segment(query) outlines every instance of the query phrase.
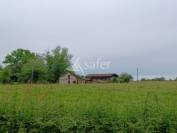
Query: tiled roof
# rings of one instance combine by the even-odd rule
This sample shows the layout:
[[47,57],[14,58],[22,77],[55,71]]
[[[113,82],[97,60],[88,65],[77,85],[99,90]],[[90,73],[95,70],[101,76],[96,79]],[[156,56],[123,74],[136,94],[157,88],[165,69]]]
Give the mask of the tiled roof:
[[108,74],[90,74],[86,75],[86,78],[97,77],[107,77],[118,76],[118,75],[114,73],[110,73]]

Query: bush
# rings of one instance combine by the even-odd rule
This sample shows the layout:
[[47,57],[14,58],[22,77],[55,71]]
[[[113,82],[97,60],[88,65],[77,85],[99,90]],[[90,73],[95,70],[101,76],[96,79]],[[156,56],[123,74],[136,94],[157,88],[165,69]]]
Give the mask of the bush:
[[165,81],[166,80],[165,77],[159,77],[150,79],[142,78],[141,81]]
[[10,77],[10,70],[6,68],[6,69],[1,70],[0,73],[0,82],[3,83],[10,83],[11,82]]
[[117,83],[118,82],[118,78],[116,77],[115,76],[112,80],[112,83]]
[[133,76],[127,73],[124,73],[120,74],[117,80],[119,83],[127,83],[131,81],[132,79],[133,81]]
[[143,78],[142,77],[141,81],[147,81],[147,79]]
[[160,78],[155,78],[151,80],[153,81],[165,81],[165,78],[163,77],[158,77]]

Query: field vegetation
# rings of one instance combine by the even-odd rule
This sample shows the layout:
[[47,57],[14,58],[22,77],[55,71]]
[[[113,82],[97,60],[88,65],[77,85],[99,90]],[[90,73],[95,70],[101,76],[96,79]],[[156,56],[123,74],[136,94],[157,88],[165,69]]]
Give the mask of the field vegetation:
[[148,133],[155,132],[170,133],[177,132],[177,82],[173,81],[169,82],[143,82],[137,83],[115,84],[97,84],[75,85],[60,85],[56,84],[52,85],[0,85],[0,132],[3,133],[7,132],[12,133],[20,132],[18,133],[28,132],[35,133],[39,132],[43,133],[47,132],[56,133],[54,132],[74,133],[78,132],[84,133],[103,132],[107,133],[111,132],[115,133],[119,132],[124,133],[128,132],[131,133],[137,132],[138,133]]

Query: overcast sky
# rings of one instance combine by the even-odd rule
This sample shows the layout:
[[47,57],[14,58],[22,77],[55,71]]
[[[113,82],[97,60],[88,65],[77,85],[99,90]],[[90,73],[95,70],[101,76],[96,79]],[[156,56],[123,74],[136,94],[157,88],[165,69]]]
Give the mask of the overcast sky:
[[[20,48],[29,49],[41,53],[58,45],[69,48],[70,52],[76,58],[80,58],[80,62],[96,61],[99,58],[103,62],[110,62],[109,68],[103,71],[106,72],[128,72],[134,75],[136,74],[136,68],[140,67],[140,75],[145,76],[169,76],[173,77],[177,76],[177,0],[0,0],[0,59],[1,63],[6,54],[15,49]],[[86,73],[104,72],[97,69],[90,69]]]

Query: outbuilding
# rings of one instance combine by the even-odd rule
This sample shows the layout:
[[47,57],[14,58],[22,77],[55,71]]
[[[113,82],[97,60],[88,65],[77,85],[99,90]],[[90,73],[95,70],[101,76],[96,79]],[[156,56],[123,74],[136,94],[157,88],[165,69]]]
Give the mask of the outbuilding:
[[59,83],[62,84],[75,84],[84,83],[84,81],[81,77],[77,75],[73,72],[67,72],[66,74],[62,75],[59,79]]
[[100,83],[105,82],[112,81],[113,79],[118,77],[119,76],[115,73],[111,73],[107,74],[90,74],[86,75],[87,82],[95,82],[99,83],[100,81]]

